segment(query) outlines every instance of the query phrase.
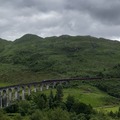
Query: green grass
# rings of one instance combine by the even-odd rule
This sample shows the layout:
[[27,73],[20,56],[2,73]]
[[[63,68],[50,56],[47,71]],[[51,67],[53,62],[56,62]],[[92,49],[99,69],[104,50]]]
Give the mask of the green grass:
[[[106,93],[99,90],[95,87],[88,85],[82,85],[78,88],[69,88],[63,89],[63,91],[64,95],[63,100],[66,100],[66,97],[69,95],[71,95],[75,97],[75,99],[80,101],[81,102],[92,105],[94,108],[99,107],[111,106],[115,105],[113,106],[118,106],[119,104],[119,103],[118,99],[117,99],[113,97],[112,97]],[[47,93],[45,94],[49,95],[50,91],[51,90],[46,90],[42,92]],[[52,90],[55,95],[55,91],[57,90],[53,89]]]
[[3,87],[11,85],[12,84],[6,83],[0,83],[0,87]]
[[96,109],[99,111],[101,111],[105,113],[111,112],[111,111],[115,113],[116,112],[119,110],[119,106],[105,106],[107,107],[104,106]]

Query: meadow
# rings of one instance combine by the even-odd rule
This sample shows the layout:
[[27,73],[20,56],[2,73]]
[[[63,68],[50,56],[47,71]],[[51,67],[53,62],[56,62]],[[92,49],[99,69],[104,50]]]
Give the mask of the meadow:
[[[88,105],[90,104],[95,109],[99,111],[103,110],[108,112],[111,111],[115,112],[118,111],[120,104],[119,99],[109,95],[105,92],[102,91],[95,87],[85,83],[86,84],[83,84],[79,85],[76,89],[75,87],[73,88],[65,88],[63,89],[64,97],[63,95],[63,99],[65,102],[68,95],[74,96],[76,100],[84,103]],[[44,89],[42,93],[46,93],[44,94],[49,95],[51,90],[52,90],[54,94],[56,93],[56,89],[50,89],[48,90]]]

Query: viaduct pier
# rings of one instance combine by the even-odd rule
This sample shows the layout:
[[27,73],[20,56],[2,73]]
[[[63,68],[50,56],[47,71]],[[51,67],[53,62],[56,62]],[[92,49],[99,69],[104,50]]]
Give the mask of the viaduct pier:
[[32,93],[31,92],[43,91],[43,89],[49,89],[50,85],[53,88],[58,84],[69,83],[71,81],[76,81],[89,80],[87,81],[92,80],[99,80],[102,78],[71,78],[67,79],[60,79],[44,80],[40,82],[35,82],[23,84],[13,85],[12,86],[0,87],[0,108],[6,107],[10,105],[13,101],[18,100],[25,100],[25,95],[29,95],[28,96]]

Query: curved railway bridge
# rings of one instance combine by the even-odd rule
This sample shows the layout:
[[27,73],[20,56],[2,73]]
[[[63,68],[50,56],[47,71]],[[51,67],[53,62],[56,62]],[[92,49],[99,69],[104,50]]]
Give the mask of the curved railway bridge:
[[98,77],[94,78],[96,77],[92,78],[76,78],[62,79],[58,79],[44,80],[40,82],[35,82],[23,84],[11,85],[13,86],[0,87],[0,108],[6,107],[10,105],[13,101],[18,100],[25,100],[25,95],[30,95],[32,91],[35,92],[39,91],[43,91],[44,88],[49,89],[50,85],[53,88],[58,84],[69,83],[71,81],[77,81],[88,80],[86,81],[93,80],[98,80],[102,79]]

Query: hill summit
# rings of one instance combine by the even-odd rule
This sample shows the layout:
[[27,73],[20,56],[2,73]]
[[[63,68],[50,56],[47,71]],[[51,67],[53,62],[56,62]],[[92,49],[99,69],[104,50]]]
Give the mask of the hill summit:
[[33,34],[26,34],[24,35],[20,38],[15,40],[14,42],[16,43],[27,42],[32,42],[43,39],[43,38]]

